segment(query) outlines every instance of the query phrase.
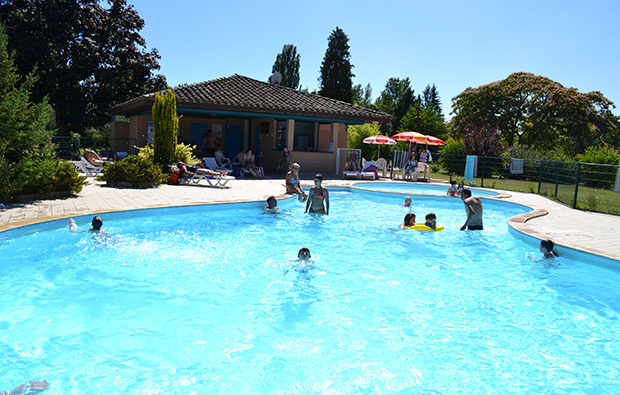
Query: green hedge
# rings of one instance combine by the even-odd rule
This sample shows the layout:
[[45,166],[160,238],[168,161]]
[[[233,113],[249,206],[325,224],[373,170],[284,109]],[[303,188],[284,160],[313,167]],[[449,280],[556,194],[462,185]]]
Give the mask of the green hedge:
[[137,155],[131,155],[117,162],[105,165],[103,172],[99,179],[105,181],[108,185],[115,186],[127,186],[143,188],[147,187],[151,187],[166,181],[166,176],[158,165],[154,164],[152,161],[146,160]]

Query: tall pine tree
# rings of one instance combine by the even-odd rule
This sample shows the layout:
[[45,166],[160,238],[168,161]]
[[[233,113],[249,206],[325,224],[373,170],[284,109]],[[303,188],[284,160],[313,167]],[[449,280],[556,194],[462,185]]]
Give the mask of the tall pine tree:
[[390,135],[400,130],[400,124],[402,117],[406,114],[410,107],[420,100],[415,96],[408,77],[403,79],[397,78],[390,78],[387,82],[385,88],[380,94],[375,103],[377,109],[391,115],[392,119],[391,121],[382,125],[382,132]]
[[434,83],[431,88],[431,84],[426,86],[423,92],[423,101],[424,107],[434,110],[443,120],[443,115],[441,107],[441,103],[438,92]]
[[320,88],[319,93],[320,95],[351,103],[353,102],[352,79],[355,75],[352,72],[353,65],[351,65],[348,38],[342,29],[338,27],[330,34],[328,40],[328,47],[321,65],[319,81]]
[[291,44],[285,44],[283,47],[282,52],[278,54],[272,68],[272,73],[279,72],[282,76],[282,81],[280,85],[296,89],[300,88],[299,82],[300,78],[299,72],[300,64],[300,55],[298,54],[295,46]]

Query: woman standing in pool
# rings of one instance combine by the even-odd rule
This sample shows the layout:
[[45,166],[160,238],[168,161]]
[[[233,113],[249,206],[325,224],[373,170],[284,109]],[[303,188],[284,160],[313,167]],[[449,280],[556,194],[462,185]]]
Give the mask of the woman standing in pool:
[[315,186],[310,189],[309,196],[307,201],[306,208],[305,212],[324,214],[329,215],[329,194],[327,189],[322,187],[323,176],[320,174],[316,174],[314,178],[314,182]]

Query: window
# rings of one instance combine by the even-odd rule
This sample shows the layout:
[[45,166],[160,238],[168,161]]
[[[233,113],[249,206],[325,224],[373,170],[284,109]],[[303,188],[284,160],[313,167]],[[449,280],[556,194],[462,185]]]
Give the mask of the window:
[[277,125],[276,144],[276,149],[279,150],[283,150],[286,146],[287,125],[287,121],[278,121]]
[[296,121],[294,129],[294,139],[293,150],[298,151],[317,151],[316,142],[317,140],[315,122],[310,122]]

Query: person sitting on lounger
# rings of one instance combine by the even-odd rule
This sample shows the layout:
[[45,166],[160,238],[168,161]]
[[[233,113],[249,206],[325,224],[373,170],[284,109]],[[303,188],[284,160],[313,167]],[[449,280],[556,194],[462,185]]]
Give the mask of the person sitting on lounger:
[[347,160],[344,171],[360,171],[360,160],[357,151],[351,151]]
[[259,179],[263,179],[264,178],[261,173],[259,168],[255,165],[255,157],[252,151],[253,150],[248,150],[247,155],[246,153],[245,167],[244,165],[245,170],[249,173],[255,178]]
[[76,230],[76,226],[75,222],[71,217],[69,220],[69,230],[74,233],[91,232],[102,233],[106,233],[105,231],[101,230],[101,228],[103,224],[101,217],[97,216],[95,216],[92,220],[91,224],[92,228],[91,229],[87,229],[81,230],[80,231]]
[[307,201],[305,213],[306,212],[329,215],[329,193],[327,189],[322,187],[323,176],[320,174],[316,174],[314,178],[315,186],[311,188],[309,193],[309,197]]
[[104,163],[110,162],[110,160],[106,157],[99,157],[99,155],[95,152],[89,149],[84,149],[84,157],[88,162],[94,166],[98,167],[102,167]]
[[178,162],[177,167],[182,171],[182,175],[187,175],[191,176],[196,175],[219,176],[226,176],[228,173],[228,171],[216,171],[205,168],[203,168],[196,166],[188,166],[183,162]]

